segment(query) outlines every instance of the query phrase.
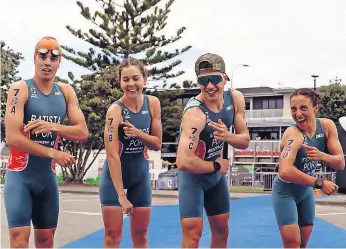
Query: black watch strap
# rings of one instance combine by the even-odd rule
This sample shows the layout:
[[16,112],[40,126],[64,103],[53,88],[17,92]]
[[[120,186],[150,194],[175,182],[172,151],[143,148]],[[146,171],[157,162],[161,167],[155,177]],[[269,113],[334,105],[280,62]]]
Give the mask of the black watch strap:
[[215,162],[214,160],[213,164],[214,168],[214,172],[216,172],[220,170],[221,168],[221,166],[219,162]]

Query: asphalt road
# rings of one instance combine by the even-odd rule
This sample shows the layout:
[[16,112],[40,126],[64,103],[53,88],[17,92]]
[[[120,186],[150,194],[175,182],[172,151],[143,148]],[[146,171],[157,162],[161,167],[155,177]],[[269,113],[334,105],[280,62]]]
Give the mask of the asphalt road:
[[345,230],[346,230],[346,206],[340,206],[316,205],[316,217],[320,218],[337,226]]
[[[103,228],[103,225],[99,200],[97,195],[91,195],[69,194],[60,194],[60,211],[59,224],[56,232],[55,243],[55,247],[59,247],[89,234]],[[346,207],[340,206],[328,206],[316,205],[316,215],[320,218],[332,223],[341,228],[346,230]],[[3,197],[1,194],[1,248],[8,248],[9,246],[7,223],[3,201]],[[176,205],[179,200],[171,198],[153,198],[153,205]],[[34,249],[33,236],[31,236],[29,247]]]

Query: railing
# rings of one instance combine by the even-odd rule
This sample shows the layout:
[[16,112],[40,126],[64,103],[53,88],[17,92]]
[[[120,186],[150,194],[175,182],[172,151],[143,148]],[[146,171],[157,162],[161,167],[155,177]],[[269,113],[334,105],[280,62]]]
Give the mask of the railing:
[[266,156],[279,156],[280,154],[280,141],[276,140],[259,141],[255,140],[251,140],[249,145],[247,149],[245,150],[241,150],[235,149],[234,151],[234,155],[237,156],[243,157]]
[[[238,190],[247,191],[245,190],[252,191],[272,191],[272,184],[274,179],[278,173],[274,172],[257,172],[255,173],[231,173],[230,178],[230,188],[234,190],[234,191]],[[314,177],[320,177],[327,180],[331,181],[335,183],[336,179],[336,172],[316,172]]]
[[263,109],[261,110],[246,110],[246,118],[264,118],[279,117],[283,117],[283,109]]

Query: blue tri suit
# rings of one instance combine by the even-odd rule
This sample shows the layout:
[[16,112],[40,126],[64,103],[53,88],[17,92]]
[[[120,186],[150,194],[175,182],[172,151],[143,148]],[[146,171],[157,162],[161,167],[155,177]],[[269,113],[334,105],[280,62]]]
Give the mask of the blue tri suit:
[[[212,216],[227,213],[230,211],[230,196],[226,176],[217,172],[201,174],[196,174],[183,171],[178,171],[178,183],[179,201],[180,219],[186,218],[199,217],[203,217],[203,209],[204,207],[208,216]],[[222,109],[218,114],[210,110],[200,101],[194,97],[190,99],[184,109],[184,113],[191,108],[200,108],[206,117],[205,127],[200,134],[199,141],[195,154],[205,161],[213,161],[222,156],[224,142],[216,140],[213,135],[214,130],[208,126],[209,121],[217,122],[219,118],[229,128],[233,125],[234,113],[234,106],[231,92],[228,90],[224,92],[224,104]]]
[[[127,188],[127,199],[132,203],[133,207],[150,207],[152,198],[152,190],[149,172],[149,160],[147,147],[140,141],[136,138],[128,137],[124,133],[123,129],[120,125],[118,129],[119,145],[119,151],[121,164],[123,185],[125,190]],[[112,104],[121,106],[122,112],[122,116],[125,123],[126,120],[137,128],[150,135],[151,119],[149,104],[149,98],[147,95],[143,95],[143,104],[139,112],[135,113],[130,110],[122,103],[119,100]],[[103,168],[99,186],[99,195],[101,206],[121,206],[118,200],[118,196],[111,177],[107,159],[106,158]]]
[[[277,223],[279,227],[287,225],[297,224],[301,227],[313,225],[315,216],[315,202],[314,198],[313,187],[283,181],[277,174],[273,182],[272,194],[271,195],[272,203]],[[300,130],[304,139],[304,144],[314,147],[321,151],[324,151],[326,147],[326,137],[320,120],[316,118],[316,131],[313,137],[309,138],[304,131]],[[297,153],[294,166],[301,171],[309,175],[313,176],[317,165],[317,161],[311,161],[307,158],[305,148],[300,148]],[[299,129],[296,124],[292,125]]]
[[[9,228],[27,226],[31,226],[31,219],[35,229],[48,229],[57,227],[59,209],[59,196],[58,185],[56,175],[56,166],[55,161],[50,158],[41,157],[22,152],[14,148],[11,148],[7,170],[6,171],[4,189],[4,199]],[[58,83],[53,83],[53,87],[50,93],[46,95],[41,92],[32,79],[25,81],[28,87],[28,100],[24,107],[24,124],[28,124],[28,122],[39,119],[60,124],[63,123],[66,113],[66,102],[62,91]],[[57,149],[60,137],[52,132],[35,135],[28,132],[24,133],[22,128],[22,134],[35,142],[48,147]]]

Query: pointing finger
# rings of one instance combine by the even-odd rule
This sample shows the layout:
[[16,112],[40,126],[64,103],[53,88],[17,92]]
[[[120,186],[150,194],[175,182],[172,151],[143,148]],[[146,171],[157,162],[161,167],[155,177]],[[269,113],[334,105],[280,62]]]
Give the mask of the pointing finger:
[[305,144],[302,144],[302,147],[306,149],[311,150],[315,148],[316,147],[309,146]]
[[133,126],[131,123],[127,122],[122,122],[122,124],[124,127],[125,129],[125,127],[130,128],[134,127]]
[[221,119],[218,119],[218,123],[222,125],[224,125],[224,124]]

